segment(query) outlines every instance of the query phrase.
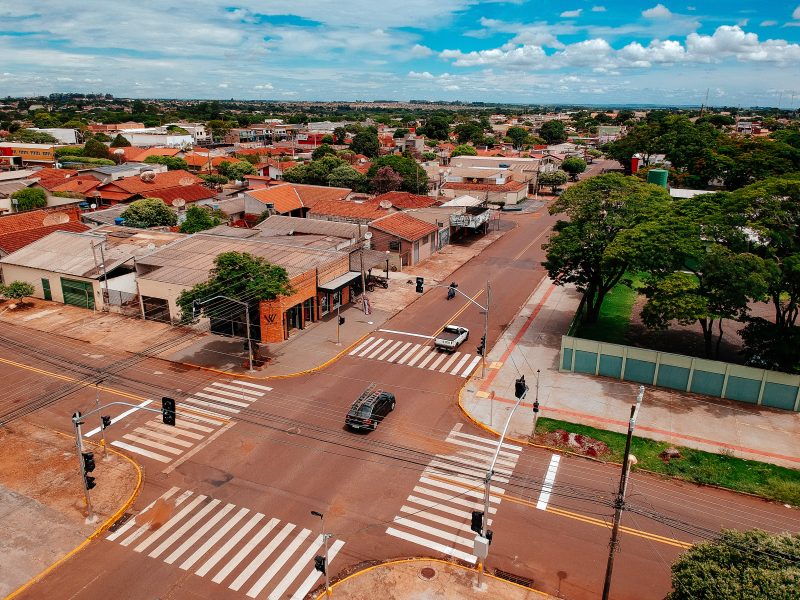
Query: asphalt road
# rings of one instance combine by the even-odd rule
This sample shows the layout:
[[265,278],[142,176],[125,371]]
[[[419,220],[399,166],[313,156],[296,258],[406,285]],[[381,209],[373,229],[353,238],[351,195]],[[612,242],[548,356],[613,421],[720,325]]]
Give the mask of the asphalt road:
[[[145,357],[135,360],[63,338],[1,325],[2,344],[0,415],[34,401],[45,405],[28,417],[68,432],[73,410],[90,411],[99,392],[100,402],[121,401],[158,408],[162,394],[178,398],[178,428],[163,427],[157,415],[120,406],[108,410],[115,419],[107,434],[108,441],[138,459],[145,469],[146,483],[132,517],[28,590],[24,598],[299,598],[323,581],[313,570],[313,556],[322,552],[321,523],[310,511],[324,512],[333,574],[344,573],[365,562],[405,556],[450,556],[473,563],[469,512],[482,503],[482,478],[495,445],[488,434],[469,423],[455,403],[469,366],[478,370],[475,351],[483,326],[483,314],[463,298],[446,301],[446,289],[431,289],[357,348],[321,372],[295,378],[262,381],[238,380]],[[487,565],[533,581],[537,588],[572,599],[597,598],[601,589],[618,467],[509,444],[502,449],[492,488],[490,529],[495,533]],[[633,512],[626,512],[611,597],[621,599],[662,599],[669,589],[669,565],[683,548],[725,527],[800,530],[798,512],[759,500],[634,473],[628,493]],[[492,287],[488,341],[491,345],[543,276],[541,247],[554,220],[544,212],[503,217],[519,225],[452,276],[462,291],[483,305],[488,281]],[[372,381],[397,395],[397,408],[376,431],[362,435],[344,429],[344,415],[355,397]],[[450,321],[470,328],[471,338],[454,357],[429,351],[430,337]],[[117,372],[93,388],[97,370],[119,361]],[[85,429],[96,441],[97,418],[88,418]],[[101,463],[96,472],[98,485],[104,485]]]

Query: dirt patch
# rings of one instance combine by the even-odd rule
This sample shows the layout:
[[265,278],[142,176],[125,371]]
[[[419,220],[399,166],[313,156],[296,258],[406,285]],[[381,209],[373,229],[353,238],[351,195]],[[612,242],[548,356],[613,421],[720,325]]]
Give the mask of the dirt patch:
[[610,448],[603,442],[590,437],[569,432],[560,429],[544,434],[537,435],[534,441],[539,444],[568,450],[574,453],[595,458],[602,458],[610,454]]
[[175,508],[174,502],[159,498],[150,510],[136,516],[135,520],[136,526],[149,525],[149,531],[154,531],[158,529],[171,518]]

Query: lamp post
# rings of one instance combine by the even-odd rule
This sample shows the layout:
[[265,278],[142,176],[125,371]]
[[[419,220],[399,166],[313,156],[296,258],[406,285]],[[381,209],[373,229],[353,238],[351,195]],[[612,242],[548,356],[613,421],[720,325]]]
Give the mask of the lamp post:
[[[363,236],[364,239],[360,241],[359,249],[362,290],[362,303],[364,314],[368,314],[368,302],[366,294],[366,279],[363,258],[363,252],[364,246],[372,237],[372,233],[368,231]],[[360,222],[359,225],[359,237],[361,237],[360,232]]]
[[249,371],[253,373],[253,360],[252,347],[250,333],[250,325],[249,306],[246,302],[225,296],[219,295],[202,301],[198,300],[193,300],[193,317],[196,318],[199,316],[199,308],[214,300],[221,299],[229,301],[240,305],[244,308],[246,328],[246,335],[249,365]]

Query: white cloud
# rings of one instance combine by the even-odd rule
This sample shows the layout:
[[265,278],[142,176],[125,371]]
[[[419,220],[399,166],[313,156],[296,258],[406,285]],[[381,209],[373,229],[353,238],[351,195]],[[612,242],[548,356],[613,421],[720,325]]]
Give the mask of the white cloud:
[[576,18],[580,16],[582,12],[583,9],[577,9],[573,10],[563,11],[560,15],[560,17],[565,18]]
[[667,7],[660,3],[655,6],[649,9],[642,11],[642,16],[648,19],[667,19],[672,18],[673,14]]
[[601,6],[597,5],[599,6],[594,6],[591,8],[591,12],[606,12],[606,8],[605,6]]
[[220,88],[227,88],[230,86],[226,83],[219,83],[218,86]]
[[792,14],[792,18],[795,20],[800,20],[800,5],[798,5],[797,9],[796,7]]
[[414,44],[414,45],[409,52],[409,56],[416,58],[422,58],[430,56],[434,54],[434,51],[428,47],[418,44]]
[[273,85],[269,83],[264,83],[266,84],[261,84],[254,86],[254,89],[259,90],[270,90],[274,89]]
[[427,71],[422,72],[411,71],[406,75],[410,78],[419,79],[432,79],[436,78],[429,72]]
[[543,66],[547,57],[542,47],[531,45],[523,45],[506,51],[500,48],[463,53],[459,50],[444,50],[438,55],[441,59],[454,60],[454,65],[460,67],[468,67],[494,65],[517,67],[539,65]]
[[447,91],[457,91],[461,89],[459,85],[453,84],[448,84],[450,85],[445,85],[443,89]]
[[760,23],[761,28],[762,27],[770,27],[774,26],[778,24],[778,22],[774,20],[765,20]]

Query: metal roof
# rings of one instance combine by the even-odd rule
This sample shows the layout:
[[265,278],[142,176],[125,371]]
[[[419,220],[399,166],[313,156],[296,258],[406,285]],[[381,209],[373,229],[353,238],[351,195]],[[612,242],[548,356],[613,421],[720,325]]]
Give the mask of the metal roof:
[[[275,215],[268,218],[259,224],[255,228],[263,232],[264,236],[274,236],[289,235],[293,233],[304,234],[312,234],[335,237],[346,239],[359,239],[360,229],[357,224],[308,218],[303,218]],[[363,231],[367,231],[366,226]]]

